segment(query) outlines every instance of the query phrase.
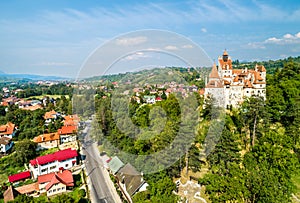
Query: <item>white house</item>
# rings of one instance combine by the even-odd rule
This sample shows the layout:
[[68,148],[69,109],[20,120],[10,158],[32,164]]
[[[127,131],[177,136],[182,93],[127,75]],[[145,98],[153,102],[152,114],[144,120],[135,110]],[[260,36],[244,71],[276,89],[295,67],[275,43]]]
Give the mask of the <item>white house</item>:
[[155,96],[153,95],[146,95],[143,97],[144,99],[147,104],[154,104],[155,102]]
[[8,151],[12,148],[13,144],[13,141],[12,143],[11,138],[5,137],[0,137],[0,152],[3,153],[7,153],[7,151]]
[[30,169],[32,173],[34,178],[36,178],[41,175],[43,175],[65,169],[69,169],[76,165],[77,161],[77,158],[78,154],[76,150],[73,150],[69,148],[69,149],[62,150],[48,155],[37,157],[37,158],[30,161],[29,168]]
[[63,193],[67,191],[68,189],[69,188],[74,186],[74,182],[73,177],[71,171],[67,170],[64,170],[62,171],[51,173],[44,175],[38,176],[38,180],[39,190],[40,193],[45,193],[46,191],[47,196],[50,196]]

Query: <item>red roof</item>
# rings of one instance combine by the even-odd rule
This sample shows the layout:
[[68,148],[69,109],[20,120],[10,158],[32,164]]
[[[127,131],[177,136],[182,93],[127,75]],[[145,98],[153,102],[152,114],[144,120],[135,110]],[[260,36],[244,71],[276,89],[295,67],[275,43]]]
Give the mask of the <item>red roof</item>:
[[77,151],[70,148],[68,149],[63,150],[47,155],[38,157],[35,159],[30,161],[30,164],[33,165],[41,165],[56,161],[61,161],[73,158],[78,156]]
[[58,129],[58,133],[61,135],[74,134],[72,133],[77,132],[77,126],[62,126],[62,128],[60,129]]
[[31,177],[31,175],[30,171],[26,171],[24,172],[23,172],[9,176],[8,178],[9,182],[13,183],[14,182],[21,181],[19,180],[24,180]]
[[40,184],[45,183],[49,182],[48,183],[46,186],[46,190],[48,191],[54,184],[61,183],[67,186],[74,186],[74,182],[72,174],[69,170],[63,170],[65,171],[51,173],[49,174],[38,176],[38,183]]

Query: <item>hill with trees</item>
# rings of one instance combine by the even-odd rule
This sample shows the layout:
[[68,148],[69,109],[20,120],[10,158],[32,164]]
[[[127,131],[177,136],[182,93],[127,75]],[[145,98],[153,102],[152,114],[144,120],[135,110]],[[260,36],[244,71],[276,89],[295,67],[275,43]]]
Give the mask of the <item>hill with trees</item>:
[[[173,180],[179,177],[185,166],[191,171],[197,172],[203,169],[209,169],[199,179],[199,183],[204,186],[205,192],[211,202],[292,202],[292,194],[300,197],[299,169],[300,149],[299,141],[300,117],[299,107],[300,103],[300,65],[297,57],[275,62],[266,66],[269,73],[267,77],[267,101],[257,97],[252,97],[246,100],[240,108],[227,110],[225,115],[224,128],[213,151],[203,158],[205,147],[205,140],[209,127],[214,124],[211,119],[214,113],[210,106],[211,101],[206,101],[196,93],[197,112],[199,117],[194,126],[196,134],[193,139],[180,141],[189,143],[191,147],[175,161],[172,165],[152,174],[146,174],[145,178],[149,185],[148,190],[134,196],[134,202],[175,202],[180,198],[171,191],[176,191],[176,186]],[[166,146],[172,148],[172,144],[180,131],[183,113],[179,97],[171,94],[168,98],[155,104],[139,104],[133,101],[129,104],[128,109],[124,108],[124,112],[129,112],[129,120],[140,129],[148,129],[138,131],[126,122],[118,123],[113,108],[112,95],[103,93],[104,97],[96,97],[96,115],[101,132],[95,133],[95,137],[105,148],[109,154],[113,155],[118,153],[115,149],[137,155],[146,155],[162,151]],[[139,169],[147,167],[143,161],[127,157],[129,162]],[[178,72],[185,75],[186,80],[193,81],[193,77],[188,71],[174,68]],[[119,95],[118,106],[126,101]],[[172,155],[165,154],[164,159],[173,159]],[[153,114],[158,115],[164,113],[164,120],[159,116],[150,117]],[[120,113],[117,118],[124,118]]]

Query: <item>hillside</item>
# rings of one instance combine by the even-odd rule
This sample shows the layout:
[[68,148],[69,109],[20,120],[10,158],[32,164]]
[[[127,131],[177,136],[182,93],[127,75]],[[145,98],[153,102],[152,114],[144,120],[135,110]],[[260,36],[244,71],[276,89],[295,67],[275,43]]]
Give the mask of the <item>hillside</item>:
[[[190,175],[201,172],[201,176],[192,177],[199,179],[199,183],[203,186],[201,194],[205,193],[211,202],[292,202],[292,195],[299,195],[300,149],[300,139],[299,135],[300,121],[300,64],[291,58],[283,62],[279,60],[269,65],[265,62],[267,67],[279,69],[273,74],[269,74],[267,80],[267,100],[255,97],[246,100],[240,108],[227,110],[225,115],[213,109],[209,100],[205,101],[205,108],[203,108],[204,98],[196,97],[198,101],[188,100],[182,100],[172,94],[162,101],[154,104],[140,104],[132,100],[126,108],[128,100],[124,95],[114,92],[110,94],[102,93],[105,97],[98,96],[95,101],[98,122],[101,127],[101,133],[95,133],[94,137],[99,140],[105,150],[111,155],[118,155],[145,173],[155,166],[163,170],[152,174],[145,174],[145,178],[151,189],[145,192],[139,193],[134,197],[134,202],[149,202],[153,201],[174,202],[179,198],[171,192],[177,188],[172,180],[180,178],[186,165]],[[200,115],[199,119],[193,119],[186,123],[184,117],[194,118],[192,114],[184,114],[182,107],[192,108],[194,104],[199,105],[196,112]],[[194,74],[182,68],[173,68],[177,73],[191,82]],[[164,148],[179,149],[186,144],[190,146],[185,154],[175,153],[168,154]],[[155,162],[145,161],[138,155],[150,155],[157,152],[161,153]],[[192,126],[196,133],[194,139],[187,134],[190,129],[186,126]],[[214,140],[219,140],[211,152],[206,146],[211,144]],[[177,139],[181,134],[181,129],[187,137],[183,139]],[[170,167],[165,167],[168,161],[176,159]],[[119,152],[124,152],[136,155],[132,157]],[[215,118],[219,115],[224,115],[224,120]],[[220,126],[224,127],[220,134],[214,132],[221,130]],[[123,116],[129,112],[129,117]],[[154,118],[153,115],[161,115]],[[165,111],[164,115],[160,110]]]

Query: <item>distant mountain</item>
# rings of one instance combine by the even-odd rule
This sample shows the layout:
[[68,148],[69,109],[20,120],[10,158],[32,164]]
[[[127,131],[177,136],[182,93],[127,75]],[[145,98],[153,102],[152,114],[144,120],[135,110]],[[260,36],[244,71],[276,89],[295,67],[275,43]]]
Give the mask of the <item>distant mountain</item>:
[[2,71],[0,71],[0,78],[15,79],[24,79],[36,81],[39,80],[44,80],[55,81],[70,80],[70,78],[55,76],[44,76],[40,75],[26,74],[9,74],[5,73]]

